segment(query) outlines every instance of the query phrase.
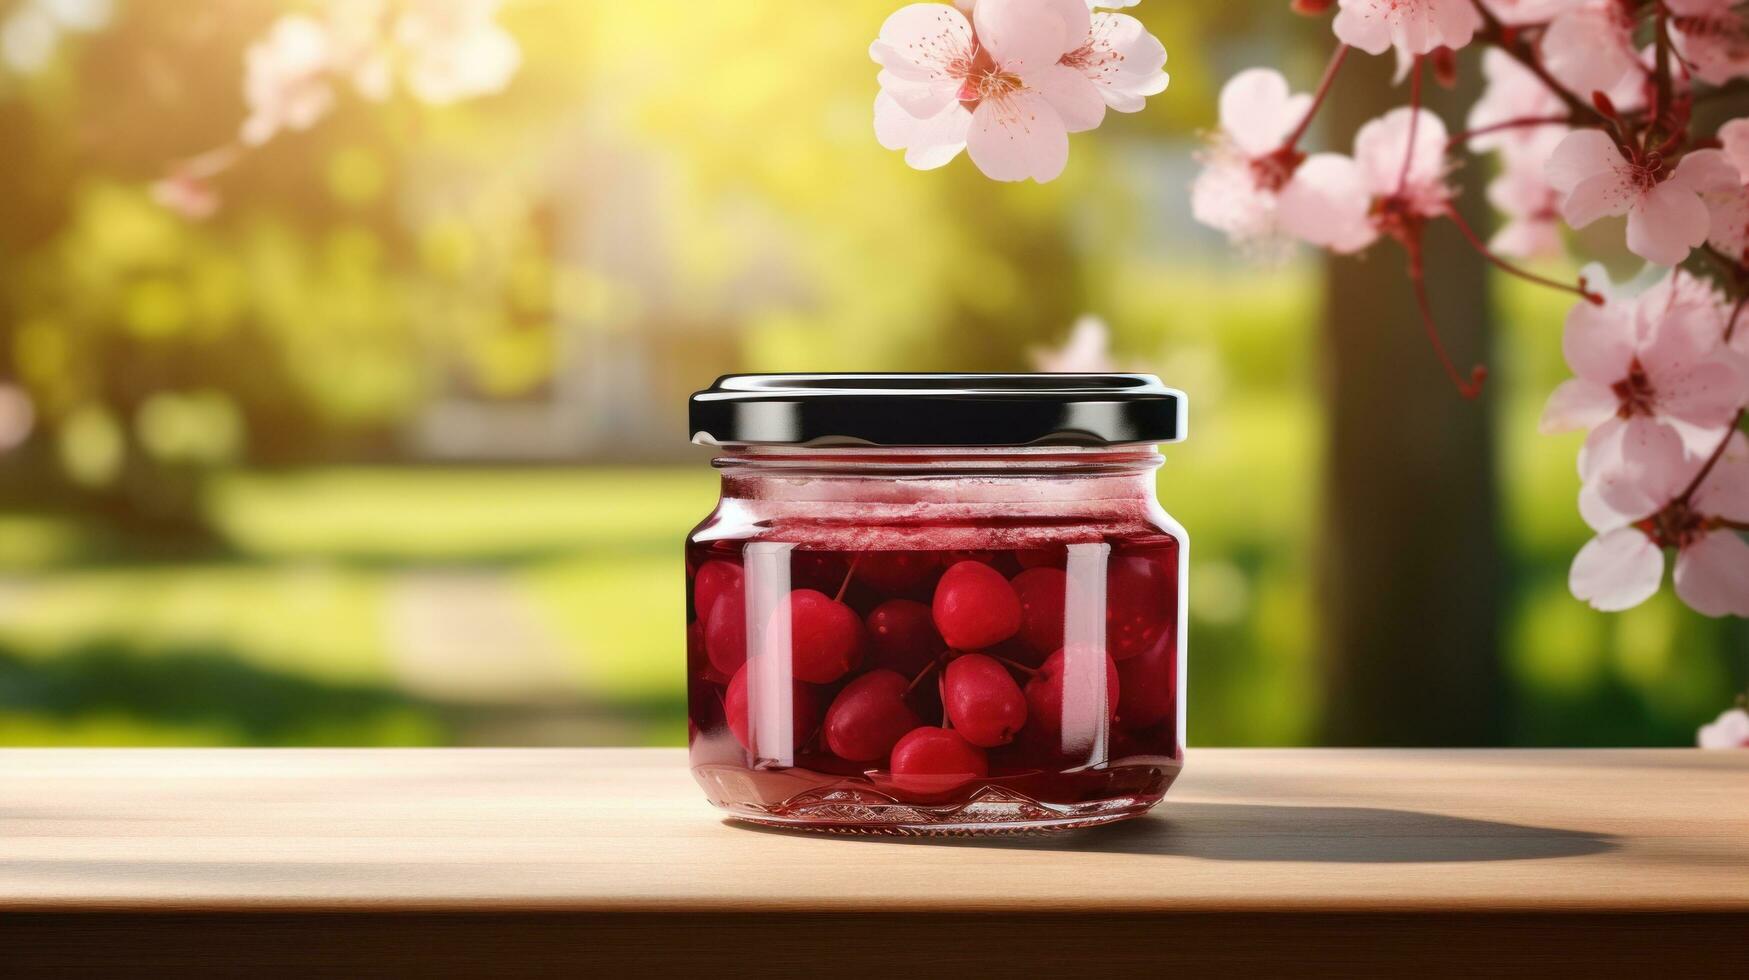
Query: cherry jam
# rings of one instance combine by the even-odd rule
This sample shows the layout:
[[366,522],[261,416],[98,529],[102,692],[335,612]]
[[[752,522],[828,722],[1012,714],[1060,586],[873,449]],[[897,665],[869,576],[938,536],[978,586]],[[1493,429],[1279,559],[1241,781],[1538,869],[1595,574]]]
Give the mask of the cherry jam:
[[[1014,379],[1044,378],[1090,403],[1123,402],[1123,377],[1051,376],[951,376],[960,387],[924,414],[957,431],[947,445],[919,445],[933,429],[878,433],[893,445],[806,445],[811,425],[868,441],[877,424],[797,398],[817,415],[790,406],[779,439],[754,426],[762,413],[701,414],[698,399],[738,380],[730,377],[694,399],[693,430],[726,450],[714,462],[723,473],[723,498],[686,544],[687,661],[691,768],[710,801],[742,821],[866,833],[975,833],[1088,826],[1139,815],[1161,799],[1183,764],[1185,535],[1153,497],[1158,452],[1135,440],[1078,432],[1087,445],[993,445],[1006,413],[1019,441],[1036,441],[1048,417],[1016,412],[1036,389]],[[888,396],[879,424],[899,426],[937,376],[829,376],[839,401],[867,397],[850,379],[878,378]],[[955,415],[968,377],[1014,401],[1000,411]],[[1177,434],[1124,416],[1116,434],[1166,440]],[[753,390],[795,392],[795,376],[771,376]]]

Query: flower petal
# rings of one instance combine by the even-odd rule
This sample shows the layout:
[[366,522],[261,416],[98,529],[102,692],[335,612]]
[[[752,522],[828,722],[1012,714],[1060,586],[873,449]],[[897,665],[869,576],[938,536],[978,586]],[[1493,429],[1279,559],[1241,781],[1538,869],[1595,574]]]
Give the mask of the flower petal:
[[1600,424],[1615,414],[1619,406],[1619,398],[1608,388],[1586,380],[1575,378],[1564,382],[1556,388],[1549,398],[1539,424],[1539,431],[1546,434],[1590,428]]
[[1715,617],[1726,615],[1749,616],[1749,546],[1738,533],[1730,530],[1715,530],[1680,550],[1675,561],[1674,578],[1676,592],[1683,602],[1704,615]]
[[1372,196],[1367,189],[1355,161],[1339,154],[1326,153],[1313,155],[1303,162],[1279,197],[1277,208],[1278,223],[1283,231],[1310,243],[1344,254],[1360,251],[1377,239],[1379,233],[1368,217]]
[[1578,129],[1566,135],[1551,153],[1546,168],[1546,175],[1551,186],[1563,193],[1570,193],[1581,183],[1600,174],[1612,173],[1625,161],[1613,140],[1599,129]]
[[1027,74],[1027,84],[1039,91],[1057,111],[1069,133],[1093,130],[1103,121],[1106,105],[1096,85],[1082,73],[1060,64],[1053,64]]
[[1694,192],[1686,187],[1674,186],[1668,181],[1648,190],[1628,209],[1627,248],[1644,259],[1659,265],[1674,266],[1686,259],[1691,249],[1705,241],[1710,225],[1710,217],[1705,206]]
[[1730,442],[1716,464],[1697,488],[1691,502],[1696,510],[1707,515],[1739,522],[1749,522],[1749,438],[1739,432],[1730,435]]
[[875,107],[875,126],[877,138],[886,149],[905,149],[905,162],[914,169],[925,170],[937,168],[951,161],[965,146],[972,115],[958,102],[950,103],[929,119],[919,119],[910,115],[884,92],[877,96]]
[[1709,148],[1691,152],[1682,157],[1665,183],[1686,188],[1698,193],[1734,191],[1742,186],[1742,179],[1736,168],[1722,150]]
[[1061,118],[1041,92],[1022,90],[997,98],[986,98],[973,112],[966,147],[973,161],[985,175],[997,180],[1014,181],[1030,178],[1042,183],[1058,177],[1066,164],[1068,151],[1068,132]]
[[1606,386],[1625,378],[1637,349],[1633,314],[1619,302],[1609,301],[1600,307],[1586,300],[1579,300],[1568,311],[1562,338],[1563,354],[1569,366],[1578,377]]
[[1086,22],[1090,15],[1083,4],[1070,4],[1080,8],[1081,30],[1072,34],[1064,19],[1064,9],[1054,0],[980,0],[973,12],[977,38],[1003,70],[1021,73],[1056,64],[1064,54],[1080,45],[1088,34]]
[[1569,587],[1574,596],[1603,611],[1619,611],[1637,606],[1657,592],[1663,576],[1664,558],[1662,551],[1638,528],[1626,527],[1610,531],[1592,539],[1576,555],[1569,574]]
[[1310,94],[1293,95],[1285,77],[1274,69],[1254,68],[1237,73],[1223,86],[1219,98],[1219,117],[1223,131],[1242,152],[1251,157],[1261,156],[1279,149],[1288,135],[1302,120],[1311,103]]

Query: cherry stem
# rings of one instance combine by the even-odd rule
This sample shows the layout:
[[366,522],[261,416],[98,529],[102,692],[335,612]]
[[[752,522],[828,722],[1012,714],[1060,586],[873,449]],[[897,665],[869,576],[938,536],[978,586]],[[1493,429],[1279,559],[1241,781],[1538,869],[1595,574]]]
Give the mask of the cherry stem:
[[906,696],[910,695],[921,681],[939,665],[940,659],[939,657],[925,665],[911,681],[904,692]]
[[1749,409],[1740,408],[1729,424],[1720,442],[1682,493],[1675,498],[1675,502],[1684,504],[1688,503],[1694,494],[1720,460]]
[[1282,150],[1293,150],[1306,132],[1327,96],[1349,50],[1348,44],[1338,44],[1325,68],[1307,111],[1296,127],[1291,132],[1283,143]]
[[993,659],[1018,672],[1029,678],[1033,677],[1037,672],[1036,668],[1031,668],[1010,659],[994,655],[990,655]]
[[1565,292],[1574,293],[1594,305],[1603,305],[1604,296],[1586,290],[1583,285],[1570,284],[1536,274],[1507,261],[1490,250],[1455,208],[1448,207],[1446,214],[1473,248],[1489,262],[1501,270],[1530,282]]
[[1736,303],[1723,335],[1724,342],[1729,343],[1732,339],[1740,316],[1744,309],[1745,304],[1749,304],[1749,292],[1746,292]]
[[1720,518],[1718,521],[1718,526],[1740,531],[1749,531],[1749,522],[1732,520]]
[[834,602],[842,602],[844,596],[852,579],[857,564],[862,556],[863,552],[858,552],[853,558],[848,567],[844,578],[840,587],[834,597]]
[[1488,125],[1462,131],[1450,137],[1447,143],[1448,151],[1476,137],[1510,129],[1536,127],[1548,125],[1573,125],[1576,121],[1571,114],[1559,115],[1526,116],[1509,119]]
[[1458,393],[1466,399],[1475,399],[1480,395],[1487,373],[1485,366],[1478,364],[1472,368],[1470,379],[1466,381],[1458,372],[1442,341],[1427,292],[1419,242],[1410,238],[1404,238],[1404,245],[1410,256],[1410,267],[1409,274],[1426,334],[1441,364]]
[[1416,56],[1411,67],[1411,84],[1409,106],[1411,113],[1405,153],[1394,195],[1401,197],[1404,193],[1415,152],[1415,143],[1420,116],[1422,77],[1422,56]]

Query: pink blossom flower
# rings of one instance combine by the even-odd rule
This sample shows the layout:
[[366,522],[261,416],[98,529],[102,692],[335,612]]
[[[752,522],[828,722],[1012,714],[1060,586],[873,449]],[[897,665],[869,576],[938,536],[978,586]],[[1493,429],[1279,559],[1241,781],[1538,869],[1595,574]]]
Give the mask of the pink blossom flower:
[[1546,68],[1557,81],[1585,99],[1597,91],[1609,92],[1641,66],[1634,43],[1632,12],[1618,0],[1580,0],[1555,16],[1542,37],[1540,50]]
[[1167,57],[1166,48],[1135,18],[1125,14],[1100,12],[1092,14],[1090,31],[1084,43],[1063,56],[1060,63],[1084,74],[1095,86],[1106,106],[1121,112],[1136,112],[1143,108],[1145,97],[1158,94],[1167,88],[1169,77],[1163,70]]
[[514,38],[494,21],[502,0],[414,0],[396,21],[393,37],[404,53],[406,84],[415,97],[429,103],[440,105],[502,91],[520,67],[521,50]]
[[1691,429],[1697,448],[1716,444],[1742,403],[1744,380],[1725,353],[1725,311],[1717,294],[1684,271],[1674,271],[1640,296],[1621,296],[1601,266],[1585,266],[1585,285],[1605,297],[1601,305],[1581,300],[1568,313],[1561,349],[1575,377],[1559,384],[1543,412],[1542,432],[1593,431],[1586,443],[1586,479],[1614,465],[1625,451],[1649,440],[1634,431],[1652,425],[1669,425],[1678,436]]
[[[1059,175],[1067,161],[1068,133],[1096,127],[1106,108],[1097,86],[1083,73],[1060,63],[1064,56],[1080,48],[1092,32],[1091,15],[1082,0],[980,0],[969,23],[957,9],[941,4],[911,4],[890,15],[870,49],[871,57],[884,67],[879,79],[883,92],[922,126],[897,118],[885,102],[877,102],[877,136],[885,146],[907,149],[907,157],[936,165],[944,154],[950,160],[961,140],[978,169],[994,179],[1047,181]],[[970,115],[964,120],[950,110],[956,104]]]
[[1601,532],[1580,550],[1570,570],[1569,585],[1575,596],[1604,611],[1616,611],[1638,605],[1657,591],[1663,575],[1665,547],[1677,549],[1673,579],[1678,597],[1696,611],[1708,616],[1749,615],[1749,545],[1731,524],[1749,523],[1749,440],[1740,433],[1733,433],[1726,449],[1685,501],[1680,495],[1704,463],[1694,460],[1689,467],[1658,471],[1671,489],[1663,504],[1633,523],[1593,528]]
[[1697,733],[1697,747],[1704,749],[1726,749],[1749,748],[1749,711],[1742,708],[1731,708],[1721,713],[1712,723],[1702,726]]
[[1063,345],[1055,349],[1033,349],[1031,356],[1036,371],[1050,373],[1108,373],[1116,370],[1109,351],[1109,331],[1103,320],[1091,314],[1086,314],[1077,319]]
[[306,130],[331,109],[335,97],[328,73],[332,65],[329,36],[320,23],[302,15],[287,15],[276,21],[267,36],[249,47],[245,55],[244,96],[250,112],[241,129],[240,137],[245,144],[261,145],[283,129]]
[[1469,43],[1482,21],[1471,0],[1338,0],[1340,8],[1333,22],[1334,33],[1343,42],[1371,54],[1380,54],[1392,47],[1397,48],[1400,56],[1412,58],[1426,54],[1442,46],[1457,50]]
[[1363,125],[1356,136],[1354,158],[1331,153],[1317,154],[1305,160],[1281,196],[1278,213],[1282,229],[1304,240],[1344,254],[1363,250],[1383,233],[1397,231],[1392,222],[1438,216],[1446,212],[1453,193],[1446,181],[1448,133],[1442,121],[1428,110],[1401,107]]
[[[1566,105],[1535,74],[1500,49],[1490,48],[1483,53],[1482,66],[1486,86],[1468,116],[1467,125],[1471,131],[1486,130],[1525,119],[1557,117],[1566,114]],[[1481,133],[1469,139],[1469,146],[1477,152],[1496,150],[1504,147],[1543,141],[1550,132],[1563,133],[1564,127],[1551,124],[1538,126],[1514,126]]]
[[1487,186],[1488,201],[1508,219],[1490,239],[1490,249],[1498,254],[1520,258],[1549,257],[1563,255],[1564,247],[1559,207],[1562,195],[1549,185],[1545,173],[1548,156],[1566,133],[1560,126],[1538,129],[1531,141],[1509,143],[1500,152],[1501,172]]
[[1737,5],[1739,0],[1664,0],[1672,15],[1671,26],[1677,51],[1691,67],[1695,76],[1710,84],[1719,85],[1738,77],[1749,75],[1749,26]]
[[1192,214],[1199,222],[1227,233],[1237,243],[1260,243],[1273,237],[1276,231],[1276,202],[1281,189],[1293,175],[1294,153],[1282,154],[1286,139],[1305,117],[1312,101],[1309,94],[1293,94],[1284,76],[1272,69],[1249,69],[1234,76],[1222,89],[1219,100],[1220,127],[1208,152],[1201,157],[1204,167],[1191,188]]
[[1548,166],[1549,183],[1564,195],[1561,211],[1572,228],[1583,228],[1601,217],[1627,214],[1627,245],[1634,253],[1655,264],[1674,265],[1686,258],[1690,250],[1706,240],[1710,221],[1701,193],[1729,189],[1740,181],[1721,151],[1709,149],[1687,153],[1672,169],[1654,155],[1629,159],[1609,136],[1597,129],[1580,129],[1569,134],[1553,151]]

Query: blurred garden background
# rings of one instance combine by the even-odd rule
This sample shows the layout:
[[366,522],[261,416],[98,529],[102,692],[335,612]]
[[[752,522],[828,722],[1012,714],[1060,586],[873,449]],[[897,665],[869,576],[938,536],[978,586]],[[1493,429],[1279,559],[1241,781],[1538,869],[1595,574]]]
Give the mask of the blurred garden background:
[[[500,85],[459,100],[401,87],[378,99],[336,83],[321,118],[243,148],[245,52],[290,11],[321,19],[348,1],[0,0],[0,745],[678,744],[684,741],[681,539],[715,499],[708,451],[686,444],[685,395],[732,370],[1024,370],[1086,313],[1108,322],[1116,365],[1155,373],[1191,394],[1191,439],[1169,450],[1160,496],[1192,533],[1190,740],[1194,743],[1687,744],[1747,680],[1749,631],[1688,612],[1668,591],[1625,615],[1598,614],[1567,594],[1567,564],[1588,535],[1575,508],[1577,438],[1536,434],[1543,397],[1566,374],[1558,348],[1565,301],[1454,261],[1429,278],[1494,374],[1479,404],[1450,394],[1406,304],[1354,316],[1346,298],[1402,276],[1395,252],[1328,270],[1314,257],[1245,256],[1190,221],[1186,191],[1221,80],[1248,64],[1276,63],[1307,88],[1328,52],[1327,25],[1288,16],[1286,3],[1216,5],[1150,0],[1132,10],[1170,49],[1171,87],[1145,109],[1075,138],[1067,173],[1049,185],[991,183],[963,160],[918,173],[874,142],[869,42],[899,0],[484,4],[516,54]],[[1330,560],[1370,526],[1392,535],[1416,574],[1335,575]],[[1400,530],[1435,527],[1483,546],[1461,558]],[[1425,449],[1425,467],[1368,447],[1376,432]],[[1392,356],[1359,372],[1344,342]],[[1358,104],[1384,74],[1343,79]],[[1391,480],[1405,470],[1428,474],[1426,493]],[[198,160],[228,146],[209,179]],[[159,182],[182,173],[181,200]]]

